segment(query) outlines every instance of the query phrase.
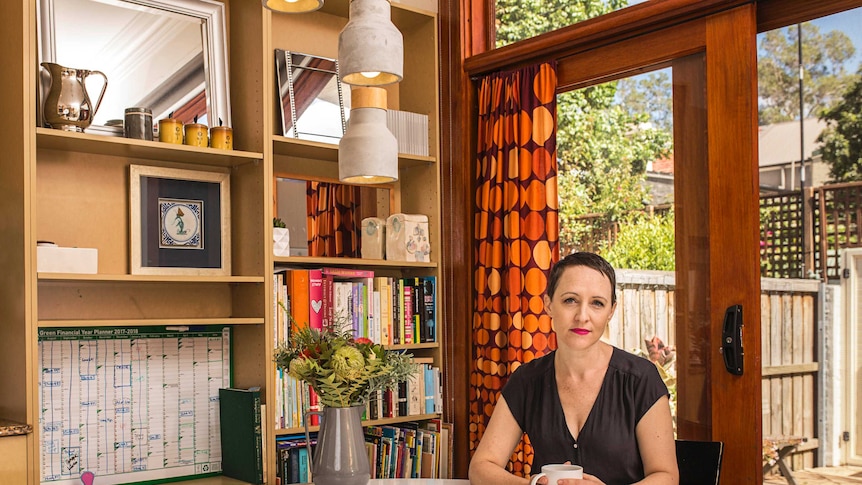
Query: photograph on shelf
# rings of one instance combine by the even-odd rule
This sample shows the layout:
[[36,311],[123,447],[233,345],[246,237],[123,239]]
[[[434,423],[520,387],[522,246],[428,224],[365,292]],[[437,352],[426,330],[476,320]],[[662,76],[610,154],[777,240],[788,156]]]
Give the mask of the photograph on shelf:
[[135,165],[130,165],[130,209],[131,273],[142,275],[199,275],[222,276],[230,275],[230,178],[229,173],[185,170]]

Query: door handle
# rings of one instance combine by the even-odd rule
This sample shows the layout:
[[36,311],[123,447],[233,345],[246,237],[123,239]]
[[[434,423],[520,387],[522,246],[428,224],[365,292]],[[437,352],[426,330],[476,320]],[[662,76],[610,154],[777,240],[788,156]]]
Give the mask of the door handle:
[[736,375],[743,375],[743,361],[744,353],[742,341],[743,314],[742,305],[737,304],[728,307],[725,314],[722,332],[722,344],[720,348],[720,352],[723,357],[726,370],[730,373]]

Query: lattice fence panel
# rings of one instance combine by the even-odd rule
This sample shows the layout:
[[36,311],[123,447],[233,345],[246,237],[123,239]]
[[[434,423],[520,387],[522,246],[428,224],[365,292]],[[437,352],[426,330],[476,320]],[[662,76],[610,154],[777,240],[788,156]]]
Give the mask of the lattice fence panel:
[[862,183],[851,183],[826,186],[815,189],[813,206],[815,210],[816,229],[814,236],[817,258],[817,268],[823,272],[825,279],[837,279],[841,277],[841,249],[862,247],[862,188]]
[[803,204],[803,196],[798,192],[789,192],[760,196],[760,215],[761,219],[760,230],[761,275],[765,277],[778,278],[805,278],[805,272],[803,254],[804,249]]

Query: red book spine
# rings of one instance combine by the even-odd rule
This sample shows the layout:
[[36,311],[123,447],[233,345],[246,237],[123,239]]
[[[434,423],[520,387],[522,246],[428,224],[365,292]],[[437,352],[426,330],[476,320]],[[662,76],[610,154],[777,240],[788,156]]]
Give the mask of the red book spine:
[[403,344],[410,344],[415,343],[413,339],[414,331],[413,304],[412,286],[410,286],[409,282],[405,281],[403,289],[403,297],[404,301],[403,304],[404,309],[403,322]]

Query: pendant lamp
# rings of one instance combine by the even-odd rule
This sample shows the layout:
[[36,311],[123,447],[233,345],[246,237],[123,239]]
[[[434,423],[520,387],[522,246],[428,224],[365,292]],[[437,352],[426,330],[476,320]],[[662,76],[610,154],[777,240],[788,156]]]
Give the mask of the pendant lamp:
[[302,13],[311,12],[319,9],[324,5],[324,0],[262,0],[262,6],[275,12],[286,13]]
[[351,0],[349,8],[349,21],[339,35],[338,52],[339,67],[342,74],[342,82],[359,86],[380,86],[399,82],[403,76],[403,38],[401,33],[391,22],[391,8],[389,0]]
[[387,93],[385,89],[377,87],[358,87],[351,90],[351,113],[347,129],[339,143],[338,160],[340,181],[353,184],[376,184],[392,182],[398,180],[398,153],[397,140],[387,127]]

